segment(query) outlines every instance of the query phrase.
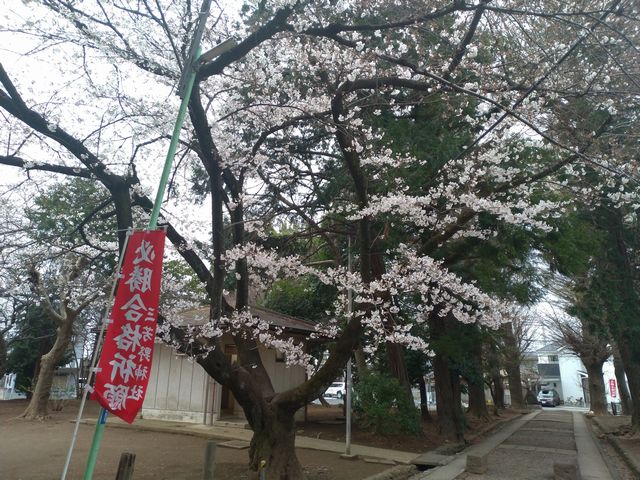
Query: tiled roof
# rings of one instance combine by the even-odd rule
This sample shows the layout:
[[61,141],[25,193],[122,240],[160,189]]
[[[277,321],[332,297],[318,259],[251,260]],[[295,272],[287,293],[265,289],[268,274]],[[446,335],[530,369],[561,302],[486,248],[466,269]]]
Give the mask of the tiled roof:
[[[256,306],[250,306],[249,308],[252,315],[259,318],[275,327],[280,327],[292,332],[301,332],[308,333],[316,331],[314,323],[264,308]],[[201,325],[209,321],[209,316],[210,308],[206,306],[182,312],[178,314],[178,322],[187,325]]]
[[563,349],[562,345],[556,342],[551,342],[547,344],[546,344],[541,348],[537,350],[536,349],[536,353],[543,353],[554,352],[552,353],[558,352]]

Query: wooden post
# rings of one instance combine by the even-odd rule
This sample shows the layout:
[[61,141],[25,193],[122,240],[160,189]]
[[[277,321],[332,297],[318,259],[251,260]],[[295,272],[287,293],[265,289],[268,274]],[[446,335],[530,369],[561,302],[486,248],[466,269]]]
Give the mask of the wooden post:
[[136,455],[132,453],[125,452],[121,454],[119,465],[116,476],[116,480],[132,480],[133,478],[134,466]]
[[216,444],[214,440],[208,440],[206,445],[205,454],[204,473],[203,480],[214,480],[214,470],[215,462]]

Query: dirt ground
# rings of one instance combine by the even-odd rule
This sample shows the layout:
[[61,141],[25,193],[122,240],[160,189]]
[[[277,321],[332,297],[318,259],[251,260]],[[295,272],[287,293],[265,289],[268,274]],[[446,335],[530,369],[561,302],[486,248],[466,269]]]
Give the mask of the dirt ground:
[[[77,402],[69,402],[61,412],[52,412],[52,418],[43,422],[32,422],[15,418],[25,409],[26,401],[0,401],[0,479],[5,480],[56,480],[60,478],[73,430],[73,420],[76,414]],[[125,429],[107,428],[93,478],[97,480],[114,480],[121,452],[131,452],[136,454],[134,480],[193,480],[202,478],[203,462],[206,439],[191,436],[138,431]],[[341,460],[337,454],[332,453],[298,449],[297,454],[307,473],[309,480],[359,480],[387,469],[388,465],[372,464],[361,461]],[[247,467],[248,457],[247,450],[236,450],[218,447],[216,454],[216,478],[239,480],[257,478]],[[81,425],[76,449],[73,456],[68,479],[73,480],[82,478],[94,427],[87,425]],[[91,402],[85,412],[85,417],[97,417],[98,406]]]
[[[630,436],[631,416],[618,416],[606,415],[593,418],[592,422],[596,423],[599,431],[613,436],[617,442],[620,449],[622,449],[633,464],[635,470],[640,470],[640,438]],[[608,445],[607,442],[603,442],[603,445]]]
[[[366,431],[360,430],[355,423],[352,430],[352,442],[355,444],[420,453],[435,449],[444,444],[444,440],[437,432],[435,412],[433,412],[433,422],[423,424],[423,435],[416,437],[404,435],[394,435],[382,436]],[[341,405],[334,405],[327,407],[320,405],[309,405],[307,412],[307,422],[299,424],[297,434],[310,437],[343,442],[345,438],[345,424]],[[466,417],[467,427],[465,436],[472,444],[476,437],[480,436],[494,425],[496,421],[509,419],[521,414],[508,410],[500,412],[500,417],[490,416],[487,422],[470,416]]]

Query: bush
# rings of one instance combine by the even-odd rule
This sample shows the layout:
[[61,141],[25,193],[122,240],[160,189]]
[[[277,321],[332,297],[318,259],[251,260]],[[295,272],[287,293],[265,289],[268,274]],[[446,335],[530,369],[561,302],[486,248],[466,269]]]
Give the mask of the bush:
[[380,434],[389,434],[401,432],[413,435],[419,435],[422,431],[422,425],[420,413],[399,383],[396,379],[380,374],[372,373],[363,378],[355,385],[354,410],[359,425],[363,428],[369,429]]

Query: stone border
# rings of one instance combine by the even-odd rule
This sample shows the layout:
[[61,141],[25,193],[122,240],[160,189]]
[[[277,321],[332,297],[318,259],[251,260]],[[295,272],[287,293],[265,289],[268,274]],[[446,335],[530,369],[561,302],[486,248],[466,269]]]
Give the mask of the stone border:
[[407,480],[412,476],[418,473],[418,469],[413,465],[398,465],[379,473],[369,477],[362,480]]

